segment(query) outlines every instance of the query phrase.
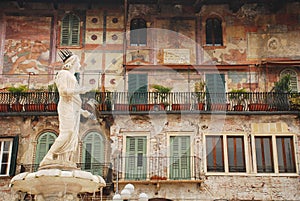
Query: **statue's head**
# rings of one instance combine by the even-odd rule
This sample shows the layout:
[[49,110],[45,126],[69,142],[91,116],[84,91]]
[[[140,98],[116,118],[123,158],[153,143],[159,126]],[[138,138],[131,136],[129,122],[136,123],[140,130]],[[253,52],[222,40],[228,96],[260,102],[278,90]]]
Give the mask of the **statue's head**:
[[72,69],[76,72],[79,72],[81,66],[80,61],[78,56],[73,54],[70,50],[66,49],[62,50],[61,49],[59,53],[58,53],[60,57],[64,63],[63,68],[64,70],[68,70]]

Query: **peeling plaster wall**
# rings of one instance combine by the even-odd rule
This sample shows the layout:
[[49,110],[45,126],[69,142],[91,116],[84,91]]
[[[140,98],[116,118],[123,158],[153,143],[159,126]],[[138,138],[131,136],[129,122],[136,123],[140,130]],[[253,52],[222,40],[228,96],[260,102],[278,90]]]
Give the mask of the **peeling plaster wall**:
[[[135,185],[139,192],[147,187],[147,193],[152,197],[162,197],[174,200],[212,200],[217,199],[240,200],[298,200],[300,195],[298,190],[300,183],[297,175],[289,176],[270,175],[260,176],[253,172],[250,160],[249,173],[241,174],[225,174],[218,175],[205,172],[204,136],[208,134],[245,134],[247,137],[255,134],[292,134],[296,135],[296,149],[298,161],[300,156],[299,125],[299,121],[296,116],[284,115],[269,116],[269,115],[252,116],[230,115],[174,115],[163,115],[150,115],[146,116],[132,115],[114,116],[115,123],[111,126],[112,152],[112,158],[116,158],[119,154],[124,156],[125,150],[125,136],[147,135],[149,139],[147,143],[149,152],[147,156],[154,156],[167,157],[170,148],[168,140],[171,135],[189,135],[191,138],[191,145],[192,155],[199,157],[201,161],[200,166],[195,170],[196,175],[200,175],[204,182],[200,184],[193,183],[188,183],[180,184],[180,181],[168,184],[160,183],[159,186],[145,186],[137,183]],[[162,166],[158,167],[150,165],[148,172],[161,170]],[[168,176],[166,172],[161,172],[162,176]],[[250,154],[246,151],[246,155]],[[297,164],[299,170],[299,162]]]

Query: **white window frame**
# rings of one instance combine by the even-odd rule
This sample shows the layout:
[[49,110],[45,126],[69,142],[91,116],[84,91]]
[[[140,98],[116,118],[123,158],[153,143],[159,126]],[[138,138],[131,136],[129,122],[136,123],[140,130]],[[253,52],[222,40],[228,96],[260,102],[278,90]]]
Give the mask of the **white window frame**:
[[[204,147],[203,150],[204,167],[204,171],[206,175],[246,175],[250,173],[250,169],[251,169],[250,165],[249,150],[247,139],[247,134],[242,132],[243,133],[210,133],[204,134],[203,147]],[[207,160],[206,155],[207,157],[206,148],[206,137],[209,136],[222,136],[223,138],[223,149],[224,157],[224,172],[211,172],[207,171]],[[229,172],[229,164],[227,142],[227,137],[229,136],[237,136],[243,137],[244,146],[245,152],[244,154],[246,171],[244,172]]]
[[[10,142],[9,147],[8,154],[9,152],[8,159],[8,160],[6,172],[5,174],[0,174],[0,177],[5,176],[9,176],[11,164],[11,159],[13,144],[14,139],[12,138],[1,138],[0,140],[2,143],[6,141],[9,142]],[[4,146],[1,146],[0,151],[0,172],[2,172],[1,167],[2,169],[2,161],[4,152],[3,150]]]
[[[298,175],[298,171],[297,156],[297,148],[296,135],[289,133],[285,134],[253,134],[251,137],[252,144],[253,168],[254,173],[258,175],[256,176],[275,176],[273,175],[280,176],[293,176]],[[295,164],[296,169],[295,173],[279,173],[278,163],[277,146],[276,141],[276,137],[292,137],[293,139],[294,152]],[[274,172],[272,173],[257,173],[257,165],[256,152],[255,141],[255,137],[271,137],[272,147],[273,164],[274,168]]]

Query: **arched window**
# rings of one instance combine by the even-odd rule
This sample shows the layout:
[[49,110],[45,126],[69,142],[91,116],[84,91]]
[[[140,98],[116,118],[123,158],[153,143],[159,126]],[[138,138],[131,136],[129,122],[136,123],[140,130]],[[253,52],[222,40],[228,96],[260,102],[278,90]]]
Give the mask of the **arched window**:
[[223,46],[223,39],[222,26],[222,22],[220,19],[216,18],[208,18],[206,21],[206,28],[205,26],[206,34],[206,46]]
[[104,150],[105,144],[105,140],[103,136],[100,133],[96,132],[89,132],[85,137],[83,141],[82,154],[82,162],[83,164],[82,169],[90,172],[93,174],[99,174],[97,175],[103,176],[102,172],[104,165],[105,157]]
[[130,23],[130,45],[133,46],[146,46],[147,42],[147,29],[146,22],[144,19],[140,18],[134,18],[136,19],[132,19]]
[[297,74],[294,70],[290,69],[286,69],[284,70],[280,73],[280,77],[282,77],[286,75],[290,75],[290,83],[292,91],[293,92],[298,92],[298,81]]
[[61,40],[60,42],[62,46],[78,46],[80,43],[80,20],[78,16],[74,14],[68,14],[63,17],[61,25]]
[[35,163],[38,164],[40,163],[52,145],[57,137],[55,133],[49,132],[44,132],[39,136],[37,144],[36,153]]

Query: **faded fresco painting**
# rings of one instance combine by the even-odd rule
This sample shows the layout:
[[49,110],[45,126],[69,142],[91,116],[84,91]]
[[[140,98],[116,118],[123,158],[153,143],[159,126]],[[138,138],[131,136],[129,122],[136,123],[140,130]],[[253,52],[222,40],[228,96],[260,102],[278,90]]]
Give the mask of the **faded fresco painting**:
[[25,77],[29,74],[39,74],[36,79],[40,79],[36,82],[47,82],[49,74],[53,71],[49,68],[50,58],[50,44],[51,22],[51,17],[37,17],[15,16],[7,16],[6,31],[5,45],[3,73],[5,78],[16,81],[19,80],[24,80],[24,75]]

